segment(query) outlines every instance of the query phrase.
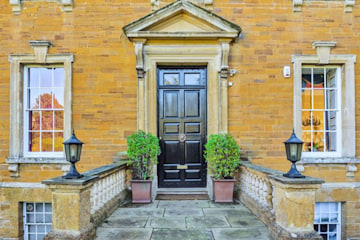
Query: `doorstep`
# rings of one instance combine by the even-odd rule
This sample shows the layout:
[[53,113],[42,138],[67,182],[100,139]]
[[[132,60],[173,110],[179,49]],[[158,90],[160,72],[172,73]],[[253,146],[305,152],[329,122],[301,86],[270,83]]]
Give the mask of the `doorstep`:
[[208,193],[207,188],[158,188],[157,191],[156,198],[154,199],[159,200],[209,200],[209,196]]

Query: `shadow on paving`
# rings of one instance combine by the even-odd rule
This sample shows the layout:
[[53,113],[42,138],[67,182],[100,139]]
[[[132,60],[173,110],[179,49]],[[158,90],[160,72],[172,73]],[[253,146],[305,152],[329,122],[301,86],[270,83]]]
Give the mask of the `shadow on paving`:
[[149,204],[129,204],[117,209],[96,231],[96,240],[202,240],[266,240],[271,239],[268,230],[264,224],[245,207],[241,204],[237,203],[229,204],[218,204],[208,200],[156,200]]

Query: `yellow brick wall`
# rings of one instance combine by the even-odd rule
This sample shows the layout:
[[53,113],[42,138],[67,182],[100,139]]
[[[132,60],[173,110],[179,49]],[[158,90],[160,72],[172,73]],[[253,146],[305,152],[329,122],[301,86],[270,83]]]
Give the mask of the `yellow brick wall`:
[[[123,26],[149,13],[151,8],[149,0],[123,1],[75,0],[73,12],[67,13],[61,12],[61,5],[55,2],[37,1],[25,1],[22,5],[22,12],[18,15],[13,15],[8,1],[1,1],[0,6],[0,22],[1,36],[0,59],[0,117],[1,121],[0,142],[0,181],[11,181],[5,160],[8,155],[9,131],[9,54],[32,53],[28,40],[49,40],[54,44],[49,53],[72,53],[76,56],[73,65],[73,124],[79,139],[85,143],[79,169],[83,171],[112,162],[115,153],[126,150],[126,137],[136,129],[136,79],[134,45],[124,37],[122,30]],[[290,167],[286,160],[283,143],[290,135],[293,124],[293,78],[282,78],[282,68],[286,65],[291,66],[291,54],[316,54],[310,43],[314,41],[337,41],[337,46],[332,50],[332,54],[354,54],[359,55],[360,51],[356,43],[360,40],[358,35],[360,24],[357,20],[360,15],[360,8],[355,5],[353,13],[344,13],[343,1],[305,2],[302,12],[294,13],[292,9],[292,2],[283,0],[268,0],[259,2],[254,0],[233,0],[225,1],[215,0],[213,12],[241,26],[243,30],[241,39],[232,45],[229,66],[239,71],[235,76],[228,79],[234,83],[229,90],[229,132],[236,137],[246,156],[250,158],[254,163],[284,171]],[[57,166],[50,166],[44,174],[32,174],[35,168],[41,169],[41,166],[22,165],[19,181],[38,181],[51,176],[57,176],[61,172]],[[341,176],[332,177],[331,168],[321,167],[321,175],[332,181],[359,181],[360,175],[359,170],[354,179],[345,179],[345,168],[337,170]],[[305,169],[309,175],[318,176],[319,168],[312,170]],[[359,74],[356,70],[356,85],[359,90]],[[360,146],[359,132],[357,132],[357,146]],[[360,122],[358,115],[356,121],[358,126]],[[356,113],[360,111],[358,103]]]

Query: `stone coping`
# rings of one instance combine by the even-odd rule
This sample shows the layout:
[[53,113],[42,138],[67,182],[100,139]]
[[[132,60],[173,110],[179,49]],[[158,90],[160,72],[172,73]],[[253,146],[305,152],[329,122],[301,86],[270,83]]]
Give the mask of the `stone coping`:
[[77,179],[65,179],[61,177],[57,177],[42,181],[43,184],[50,185],[85,185],[96,180],[100,178],[100,175],[104,174],[111,171],[115,169],[123,169],[127,166],[125,161],[119,161],[112,164],[99,167],[100,168],[93,169],[83,173],[84,177]]
[[310,177],[300,178],[289,178],[282,175],[270,175],[269,178],[285,184],[295,184],[299,185],[304,184],[321,184],[325,182],[324,180]]
[[284,173],[282,172],[268,168],[265,167],[252,164],[250,162],[244,161],[240,161],[240,166],[244,166],[255,170],[261,172],[272,175],[280,175]]
[[298,160],[297,164],[336,164],[359,164],[360,162],[360,160],[356,158],[348,158],[342,157],[328,158],[330,157],[323,158],[319,158],[316,157],[312,158],[302,158],[299,162]]

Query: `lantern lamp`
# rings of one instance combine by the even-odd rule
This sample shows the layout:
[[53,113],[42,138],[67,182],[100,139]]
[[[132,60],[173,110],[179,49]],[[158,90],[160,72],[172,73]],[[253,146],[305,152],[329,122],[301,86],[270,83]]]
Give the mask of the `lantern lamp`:
[[61,178],[70,179],[74,179],[83,177],[83,175],[81,174],[76,170],[75,163],[79,161],[80,159],[83,142],[80,141],[75,135],[74,129],[71,136],[67,141],[63,142],[63,143],[65,150],[66,160],[71,163],[70,169],[68,173]]
[[288,160],[292,163],[291,168],[286,174],[282,175],[289,178],[304,178],[306,177],[299,172],[298,171],[296,167],[296,162],[301,160],[301,155],[302,151],[303,141],[298,138],[295,134],[294,129],[293,132],[291,136],[288,140],[284,142],[286,151],[287,160]]

